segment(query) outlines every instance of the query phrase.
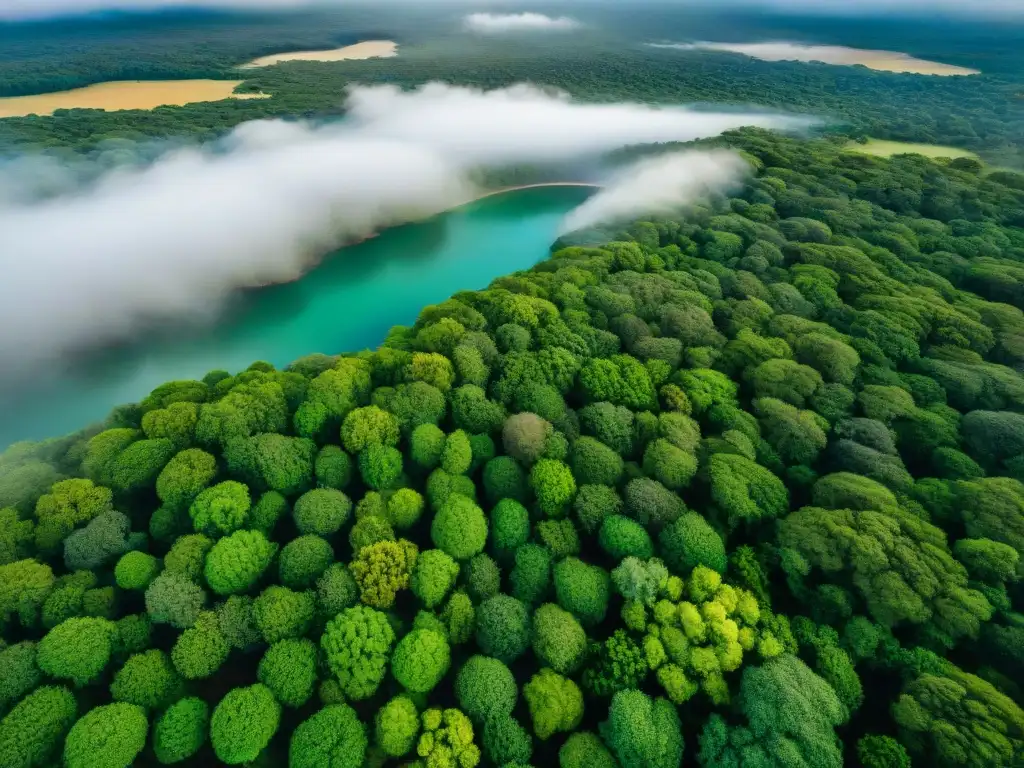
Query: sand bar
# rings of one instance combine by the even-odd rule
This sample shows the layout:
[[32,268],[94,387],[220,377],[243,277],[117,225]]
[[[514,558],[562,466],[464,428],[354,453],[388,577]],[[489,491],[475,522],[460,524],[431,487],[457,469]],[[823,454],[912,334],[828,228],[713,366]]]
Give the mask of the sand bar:
[[149,81],[116,81],[97,84],[82,88],[59,92],[26,96],[0,98],[0,118],[25,116],[33,114],[44,116],[52,115],[55,110],[80,108],[112,111],[136,109],[151,109],[161,106],[178,106],[192,103],[233,99],[270,98],[267,94],[245,94],[232,92],[243,80],[197,80]]
[[240,67],[244,69],[271,66],[282,62],[297,61],[333,62],[349,60],[362,60],[374,58],[389,58],[397,55],[397,45],[394,41],[377,40],[366,41],[335,49],[316,51],[301,51],[275,54],[259,58]]
[[744,43],[722,43],[700,41],[691,43],[651,43],[650,47],[684,50],[705,50],[737,53],[765,61],[787,61],[822,62],[827,64],[851,66],[859,64],[874,70],[901,73],[945,76],[981,74],[979,70],[919,59],[904,53],[888,51],[850,48],[844,46],[808,45],[785,42]]
[[968,150],[938,145],[870,139],[866,144],[851,141],[844,147],[847,151],[881,157],[889,157],[901,154],[919,154],[933,159],[940,158],[953,159],[963,157],[978,159],[976,154]]

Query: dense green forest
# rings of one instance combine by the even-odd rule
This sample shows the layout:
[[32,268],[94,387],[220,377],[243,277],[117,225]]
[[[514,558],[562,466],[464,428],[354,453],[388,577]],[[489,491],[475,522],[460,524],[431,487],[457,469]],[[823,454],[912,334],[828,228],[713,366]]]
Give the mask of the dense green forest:
[[[1019,151],[1024,139],[1024,29],[964,24],[955,28],[921,23],[911,41],[900,46],[887,25],[859,23],[848,39],[983,69],[982,76],[950,78],[892,74],[852,67],[786,62],[764,62],[733,54],[651,49],[645,40],[704,35],[713,39],[724,28],[738,34],[770,36],[781,22],[761,18],[660,16],[653,11],[639,19],[608,11],[601,28],[561,39],[499,41],[457,34],[458,14],[439,13],[429,17],[411,11],[393,15],[386,29],[370,12],[325,18],[298,16],[286,23],[275,17],[215,17],[219,22],[201,25],[188,18],[154,16],[147,25],[42,25],[38,34],[26,34],[21,26],[0,27],[0,94],[8,95],[58,89],[111,79],[205,77],[247,80],[241,89],[273,94],[273,99],[199,104],[146,111],[65,111],[48,118],[31,117],[0,120],[0,148],[21,149],[27,146],[84,151],[99,149],[112,140],[160,140],[179,135],[206,141],[247,120],[285,116],[328,117],[342,114],[343,91],[351,83],[390,83],[409,88],[432,80],[492,89],[525,81],[561,88],[584,100],[755,105],[818,115],[829,122],[829,129],[854,136],[951,144],[978,152],[995,165],[1024,167]],[[336,45],[370,37],[390,37],[403,43],[399,57],[385,60],[326,63],[288,63],[257,71],[232,69],[238,64],[267,52]],[[805,22],[799,33],[819,42],[843,42],[834,29]]]
[[224,763],[322,768],[397,765],[424,767],[705,768],[901,768],[915,766],[1011,768],[1024,761],[1024,566],[1024,176],[985,174],[975,160],[936,163],[914,155],[885,160],[843,153],[840,141],[800,141],[746,129],[715,142],[739,148],[758,171],[739,195],[611,233],[564,242],[541,264],[424,309],[413,327],[395,327],[378,350],[304,357],[280,372],[259,361],[243,372],[212,371],[200,381],[171,381],[97,426],[66,438],[13,446],[0,457],[0,765],[120,768],[131,765]]

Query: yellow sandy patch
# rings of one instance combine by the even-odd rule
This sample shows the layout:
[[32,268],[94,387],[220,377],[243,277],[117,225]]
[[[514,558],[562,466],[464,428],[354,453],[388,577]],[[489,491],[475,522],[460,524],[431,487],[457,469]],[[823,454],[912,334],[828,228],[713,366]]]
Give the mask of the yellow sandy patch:
[[305,61],[332,62],[348,60],[361,60],[373,58],[389,58],[397,55],[397,44],[392,41],[377,40],[379,41],[366,41],[336,49],[319,51],[303,51],[275,54],[259,58],[242,66],[243,69],[271,66],[279,63],[291,61]]
[[889,157],[900,154],[919,154],[931,158],[944,158],[953,159],[962,157],[979,158],[976,154],[967,150],[939,145],[870,139],[866,144],[851,142],[846,145],[846,150],[859,153],[882,157]]
[[843,46],[807,45],[784,42],[774,42],[743,44],[735,43],[696,42],[683,44],[650,44],[654,47],[687,50],[708,50],[738,53],[765,61],[784,61],[821,62],[829,64],[850,66],[859,64],[874,70],[902,73],[947,76],[980,74],[979,70],[919,59],[904,53],[880,50],[858,49]]
[[79,108],[113,111],[135,109],[152,109],[160,106],[179,105],[228,99],[268,98],[269,94],[237,94],[232,91],[244,81],[198,80],[170,81],[119,81],[102,83],[68,91],[26,96],[0,98],[0,118],[24,116],[34,114],[42,116],[52,115],[55,110]]

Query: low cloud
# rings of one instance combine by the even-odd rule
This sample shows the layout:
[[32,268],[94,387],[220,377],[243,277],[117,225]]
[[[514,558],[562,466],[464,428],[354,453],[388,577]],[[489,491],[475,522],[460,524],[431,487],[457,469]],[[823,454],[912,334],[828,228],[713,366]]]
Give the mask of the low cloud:
[[485,34],[500,34],[514,32],[563,32],[572,31],[582,27],[581,22],[568,16],[552,17],[541,13],[527,12],[512,14],[480,13],[467,14],[463,21],[465,28],[470,31]]
[[694,150],[647,158],[621,170],[609,179],[601,190],[567,215],[561,226],[562,234],[601,224],[610,224],[632,220],[646,215],[657,216],[678,212],[686,206],[709,196],[726,192],[738,186],[751,171],[751,166],[736,153],[724,150],[708,151]]
[[[241,126],[213,148],[176,149],[142,168],[133,163],[100,174],[62,173],[48,161],[48,183],[40,187],[35,162],[22,158],[19,172],[26,184],[6,173],[7,194],[0,194],[0,325],[19,332],[0,335],[0,369],[25,372],[34,364],[59,360],[63,354],[129,335],[147,321],[164,318],[187,319],[213,316],[232,289],[295,278],[313,261],[339,245],[397,223],[423,218],[474,196],[471,172],[513,164],[538,164],[594,159],[621,146],[697,139],[746,125],[798,130],[810,122],[796,117],[750,113],[719,113],[633,104],[576,104],[567,97],[524,86],[490,92],[433,84],[409,93],[387,86],[353,89],[348,95],[349,121],[318,127],[298,122],[262,121]],[[579,216],[626,212],[629,186],[602,204],[602,194]],[[643,208],[660,197],[645,193]]]

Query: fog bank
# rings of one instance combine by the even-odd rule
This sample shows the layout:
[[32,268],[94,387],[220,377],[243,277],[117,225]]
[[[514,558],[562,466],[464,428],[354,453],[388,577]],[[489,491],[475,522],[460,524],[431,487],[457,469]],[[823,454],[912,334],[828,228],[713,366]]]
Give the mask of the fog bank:
[[[73,186],[82,169],[66,173],[49,160],[42,166],[26,158],[6,166],[5,185],[0,195],[0,327],[19,330],[0,335],[1,369],[18,372],[92,345],[125,336],[149,319],[212,317],[232,289],[295,278],[313,261],[337,246],[390,225],[423,218],[475,196],[469,172],[519,163],[536,165],[598,156],[626,145],[696,139],[745,125],[794,130],[808,125],[808,120],[767,114],[715,113],[632,104],[591,105],[525,86],[490,92],[433,84],[407,94],[390,87],[355,88],[349,95],[350,120],[318,128],[302,122],[262,121],[240,126],[215,148],[176,149],[142,168],[131,164],[100,174],[99,180]],[[622,189],[597,213],[621,215],[635,186]],[[643,189],[645,208],[653,198]],[[598,216],[588,207],[580,216]]]
[[642,216],[668,215],[711,195],[724,193],[740,185],[753,168],[736,153],[724,150],[704,151],[694,150],[646,158],[621,170],[607,180],[601,190],[566,216],[561,228],[560,235],[595,225],[629,221]]
[[554,17],[539,13],[527,12],[515,14],[502,14],[477,12],[467,15],[463,21],[464,27],[470,31],[486,34],[499,34],[511,32],[562,32],[571,31],[579,28],[583,25],[577,20],[567,16]]

